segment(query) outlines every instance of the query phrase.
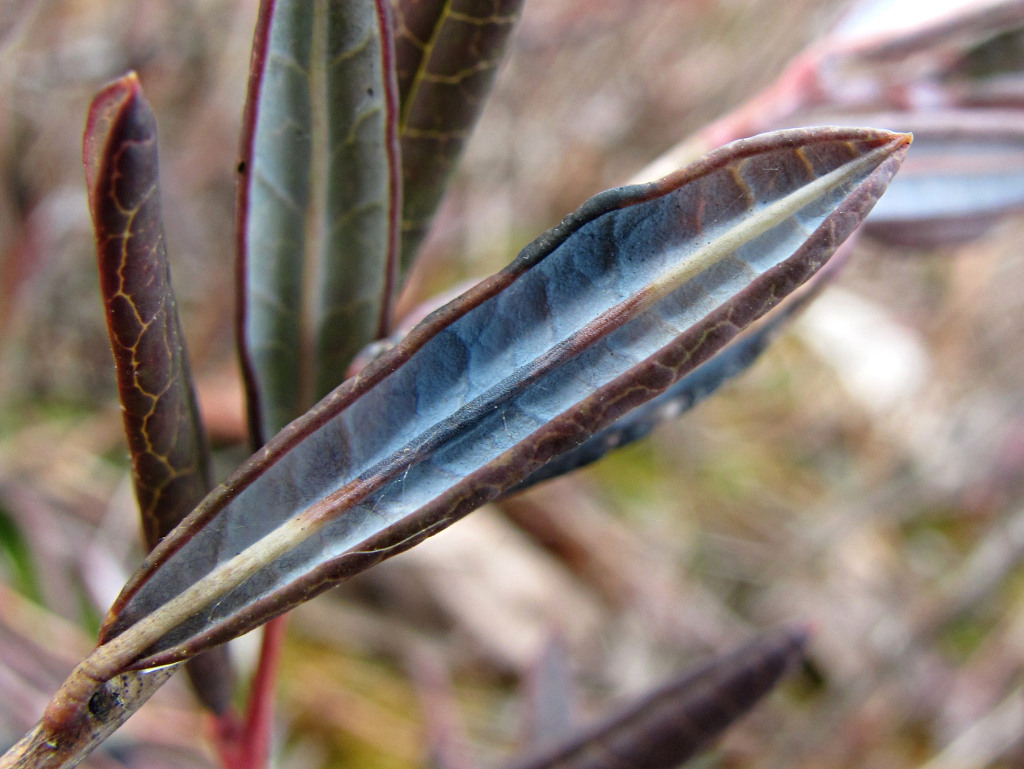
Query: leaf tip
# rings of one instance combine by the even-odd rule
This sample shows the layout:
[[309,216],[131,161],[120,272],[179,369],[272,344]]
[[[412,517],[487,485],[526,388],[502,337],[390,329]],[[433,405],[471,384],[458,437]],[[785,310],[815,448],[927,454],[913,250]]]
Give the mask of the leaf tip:
[[910,147],[914,140],[914,136],[912,132],[899,132],[894,134],[894,139],[898,147],[904,150],[904,151]]
[[91,205],[93,196],[108,141],[113,127],[119,118],[138,99],[142,96],[142,88],[136,71],[130,71],[123,76],[112,81],[99,90],[91,102],[83,138],[83,161]]
[[912,132],[897,132],[885,130],[878,131],[884,143],[890,150],[891,156],[898,158],[901,162],[906,153],[913,142],[914,136]]

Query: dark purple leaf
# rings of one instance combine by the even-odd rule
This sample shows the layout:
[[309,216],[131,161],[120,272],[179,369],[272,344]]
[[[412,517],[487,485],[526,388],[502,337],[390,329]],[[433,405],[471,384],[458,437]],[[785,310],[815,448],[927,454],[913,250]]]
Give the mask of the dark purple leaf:
[[796,628],[765,635],[730,653],[717,658],[654,691],[610,718],[585,730],[569,741],[512,762],[508,769],[672,769],[700,752],[774,688],[778,681],[802,659],[807,641],[807,629]]
[[[106,86],[94,100],[85,130],[84,152],[90,208],[94,224],[101,287],[115,366],[125,431],[132,458],[133,483],[140,510],[145,544],[150,550],[195,507],[213,486],[208,442],[199,414],[183,335],[173,293],[161,211],[156,121],[134,72]],[[220,649],[189,665],[190,678],[202,703],[219,714],[228,708],[234,681],[226,649]]]
[[85,133],[85,156],[90,206],[95,228],[99,272],[125,427],[132,458],[133,480],[142,518],[146,544],[150,550],[193,509],[212,485],[209,469],[209,450],[195,399],[184,342],[171,285],[160,203],[156,122],[134,73],[107,86],[94,101]]

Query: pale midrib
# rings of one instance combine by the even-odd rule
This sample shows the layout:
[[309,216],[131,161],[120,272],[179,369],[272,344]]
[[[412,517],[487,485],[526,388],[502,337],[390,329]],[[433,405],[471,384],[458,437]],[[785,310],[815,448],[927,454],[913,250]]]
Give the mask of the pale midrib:
[[[207,575],[96,650],[82,665],[94,679],[112,675],[137,656],[138,651],[150,646],[183,621],[237,587],[266,565],[297,546],[337,517],[331,501],[343,496],[351,496],[351,486],[361,484],[358,480],[309,506],[235,556],[216,567]],[[896,149],[890,142],[801,187],[737,223],[648,285],[641,305],[648,308],[680,285],[735,252],[739,247],[792,217],[811,203],[846,183],[860,183]],[[615,313],[615,307],[602,314]],[[377,485],[363,482],[367,486]]]
[[305,214],[302,256],[302,291],[299,324],[300,344],[299,399],[296,413],[287,415],[288,419],[295,419],[318,400],[318,347],[323,309],[324,252],[327,234],[327,203],[329,179],[330,138],[327,64],[329,18],[328,0],[314,0],[312,19],[309,72],[310,122],[309,197]]

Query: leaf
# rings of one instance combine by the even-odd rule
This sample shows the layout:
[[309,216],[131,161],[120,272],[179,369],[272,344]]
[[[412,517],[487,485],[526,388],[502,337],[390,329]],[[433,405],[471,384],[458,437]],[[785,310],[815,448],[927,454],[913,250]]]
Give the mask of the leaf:
[[661,182],[604,192],[526,248],[513,264],[427,318],[396,348],[378,358],[285,430],[212,494],[154,551],[117,600],[101,633],[101,644],[66,684],[65,697],[82,700],[95,684],[121,671],[169,664],[236,636],[385,558],[408,548],[519,483],[534,470],[670,387],[814,273],[870,209],[899,166],[911,137],[874,130],[818,128],[770,134],[735,143]]
[[510,769],[604,769],[608,767],[641,767],[645,769],[671,769],[701,752],[728,727],[753,707],[803,657],[808,634],[805,628],[792,628],[765,635],[730,653],[719,657],[649,694],[608,719],[587,729],[563,744],[511,762]]
[[915,132],[915,149],[899,178],[870,217],[866,229],[872,235],[891,242],[915,246],[932,246],[966,241],[980,235],[1009,213],[1024,211],[1024,114],[1018,111],[958,110],[888,118]]
[[194,508],[212,486],[208,446],[195,398],[184,340],[173,294],[160,205],[156,123],[134,72],[105,87],[94,101],[85,133],[85,162],[97,247],[99,272],[125,427],[132,458],[133,478],[143,523],[145,541],[150,550]]
[[[1019,0],[955,0],[951,3],[920,4],[909,0],[865,0],[852,4],[850,11],[835,28],[795,57],[772,84],[734,110],[684,140],[644,168],[633,180],[646,182],[718,145],[755,133],[817,123],[842,124],[838,115],[858,113],[862,121],[887,109],[887,125],[899,130],[914,131],[907,119],[960,107],[988,106],[1022,108],[1020,74],[1007,78],[972,78],[970,54],[986,50],[994,38],[1019,36],[1024,20]],[[995,111],[992,118],[999,123],[1008,115]]]
[[[125,431],[132,458],[133,484],[139,506],[145,544],[150,550],[199,503],[212,487],[209,446],[198,411],[183,334],[174,299],[161,211],[156,121],[134,72],[107,85],[94,99],[87,122],[83,145],[90,210],[94,225],[101,288],[116,371]],[[218,714],[229,708],[233,678],[226,650],[219,650],[188,666],[193,686],[204,705]]]
[[1008,28],[1019,26],[1021,15],[1019,0],[962,0],[957,2],[922,5],[904,0],[876,0],[855,4],[847,15],[828,36],[828,50],[836,51],[840,58],[860,59],[862,63],[883,63],[902,65],[913,57],[917,58],[917,69],[920,74],[922,55],[932,56],[940,68],[950,62],[949,49],[977,44]]
[[662,422],[676,419],[700,403],[733,378],[744,372],[758,360],[760,356],[788,327],[790,323],[831,281],[848,258],[852,239],[847,241],[831,260],[800,291],[712,358],[700,365],[659,396],[632,411],[578,445],[539,468],[505,495],[510,496],[534,485],[586,466],[600,459],[610,452],[645,438]]
[[[1017,85],[1024,70],[1024,14],[1019,13],[1016,17],[1008,20],[1003,29],[991,30],[985,38],[974,45],[969,46],[949,69],[948,78],[961,84],[965,81],[974,81],[982,83],[1008,81]],[[1019,96],[1015,101],[1019,104]]]
[[482,109],[510,35],[519,16],[523,0],[391,0],[395,11],[395,45],[401,103],[400,129],[403,177],[402,272],[408,271],[445,190],[460,153]]
[[[132,459],[133,484],[140,511],[145,545],[149,551],[199,503],[212,487],[209,446],[199,414],[184,339],[173,293],[161,210],[156,121],[134,72],[106,86],[94,99],[85,130],[83,152],[98,255],[98,268],[127,439]],[[229,708],[234,679],[225,648],[189,664],[190,679],[202,703],[216,714]]]
[[398,106],[386,0],[356,0],[344,3],[265,0],[260,10],[246,111],[239,202],[241,341],[253,432],[261,443],[339,384],[351,359],[359,349],[387,332],[398,247],[401,191],[397,130]]

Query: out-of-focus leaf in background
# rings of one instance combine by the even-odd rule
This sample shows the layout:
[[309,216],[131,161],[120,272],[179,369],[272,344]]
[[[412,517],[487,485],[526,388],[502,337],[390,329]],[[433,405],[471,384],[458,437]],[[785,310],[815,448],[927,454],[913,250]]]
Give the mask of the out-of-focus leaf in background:
[[757,704],[804,657],[808,636],[805,628],[790,628],[764,635],[733,651],[718,657],[666,684],[611,717],[580,732],[570,740],[544,748],[511,763],[510,769],[602,769],[611,766],[629,766],[650,769],[672,769],[701,752],[727,728]]
[[957,110],[952,112],[937,112],[916,118],[889,116],[884,124],[902,124],[915,134],[914,156],[872,217],[867,232],[894,242],[922,246],[947,246],[976,238],[1008,215],[1024,209],[1024,111],[1010,112]]

